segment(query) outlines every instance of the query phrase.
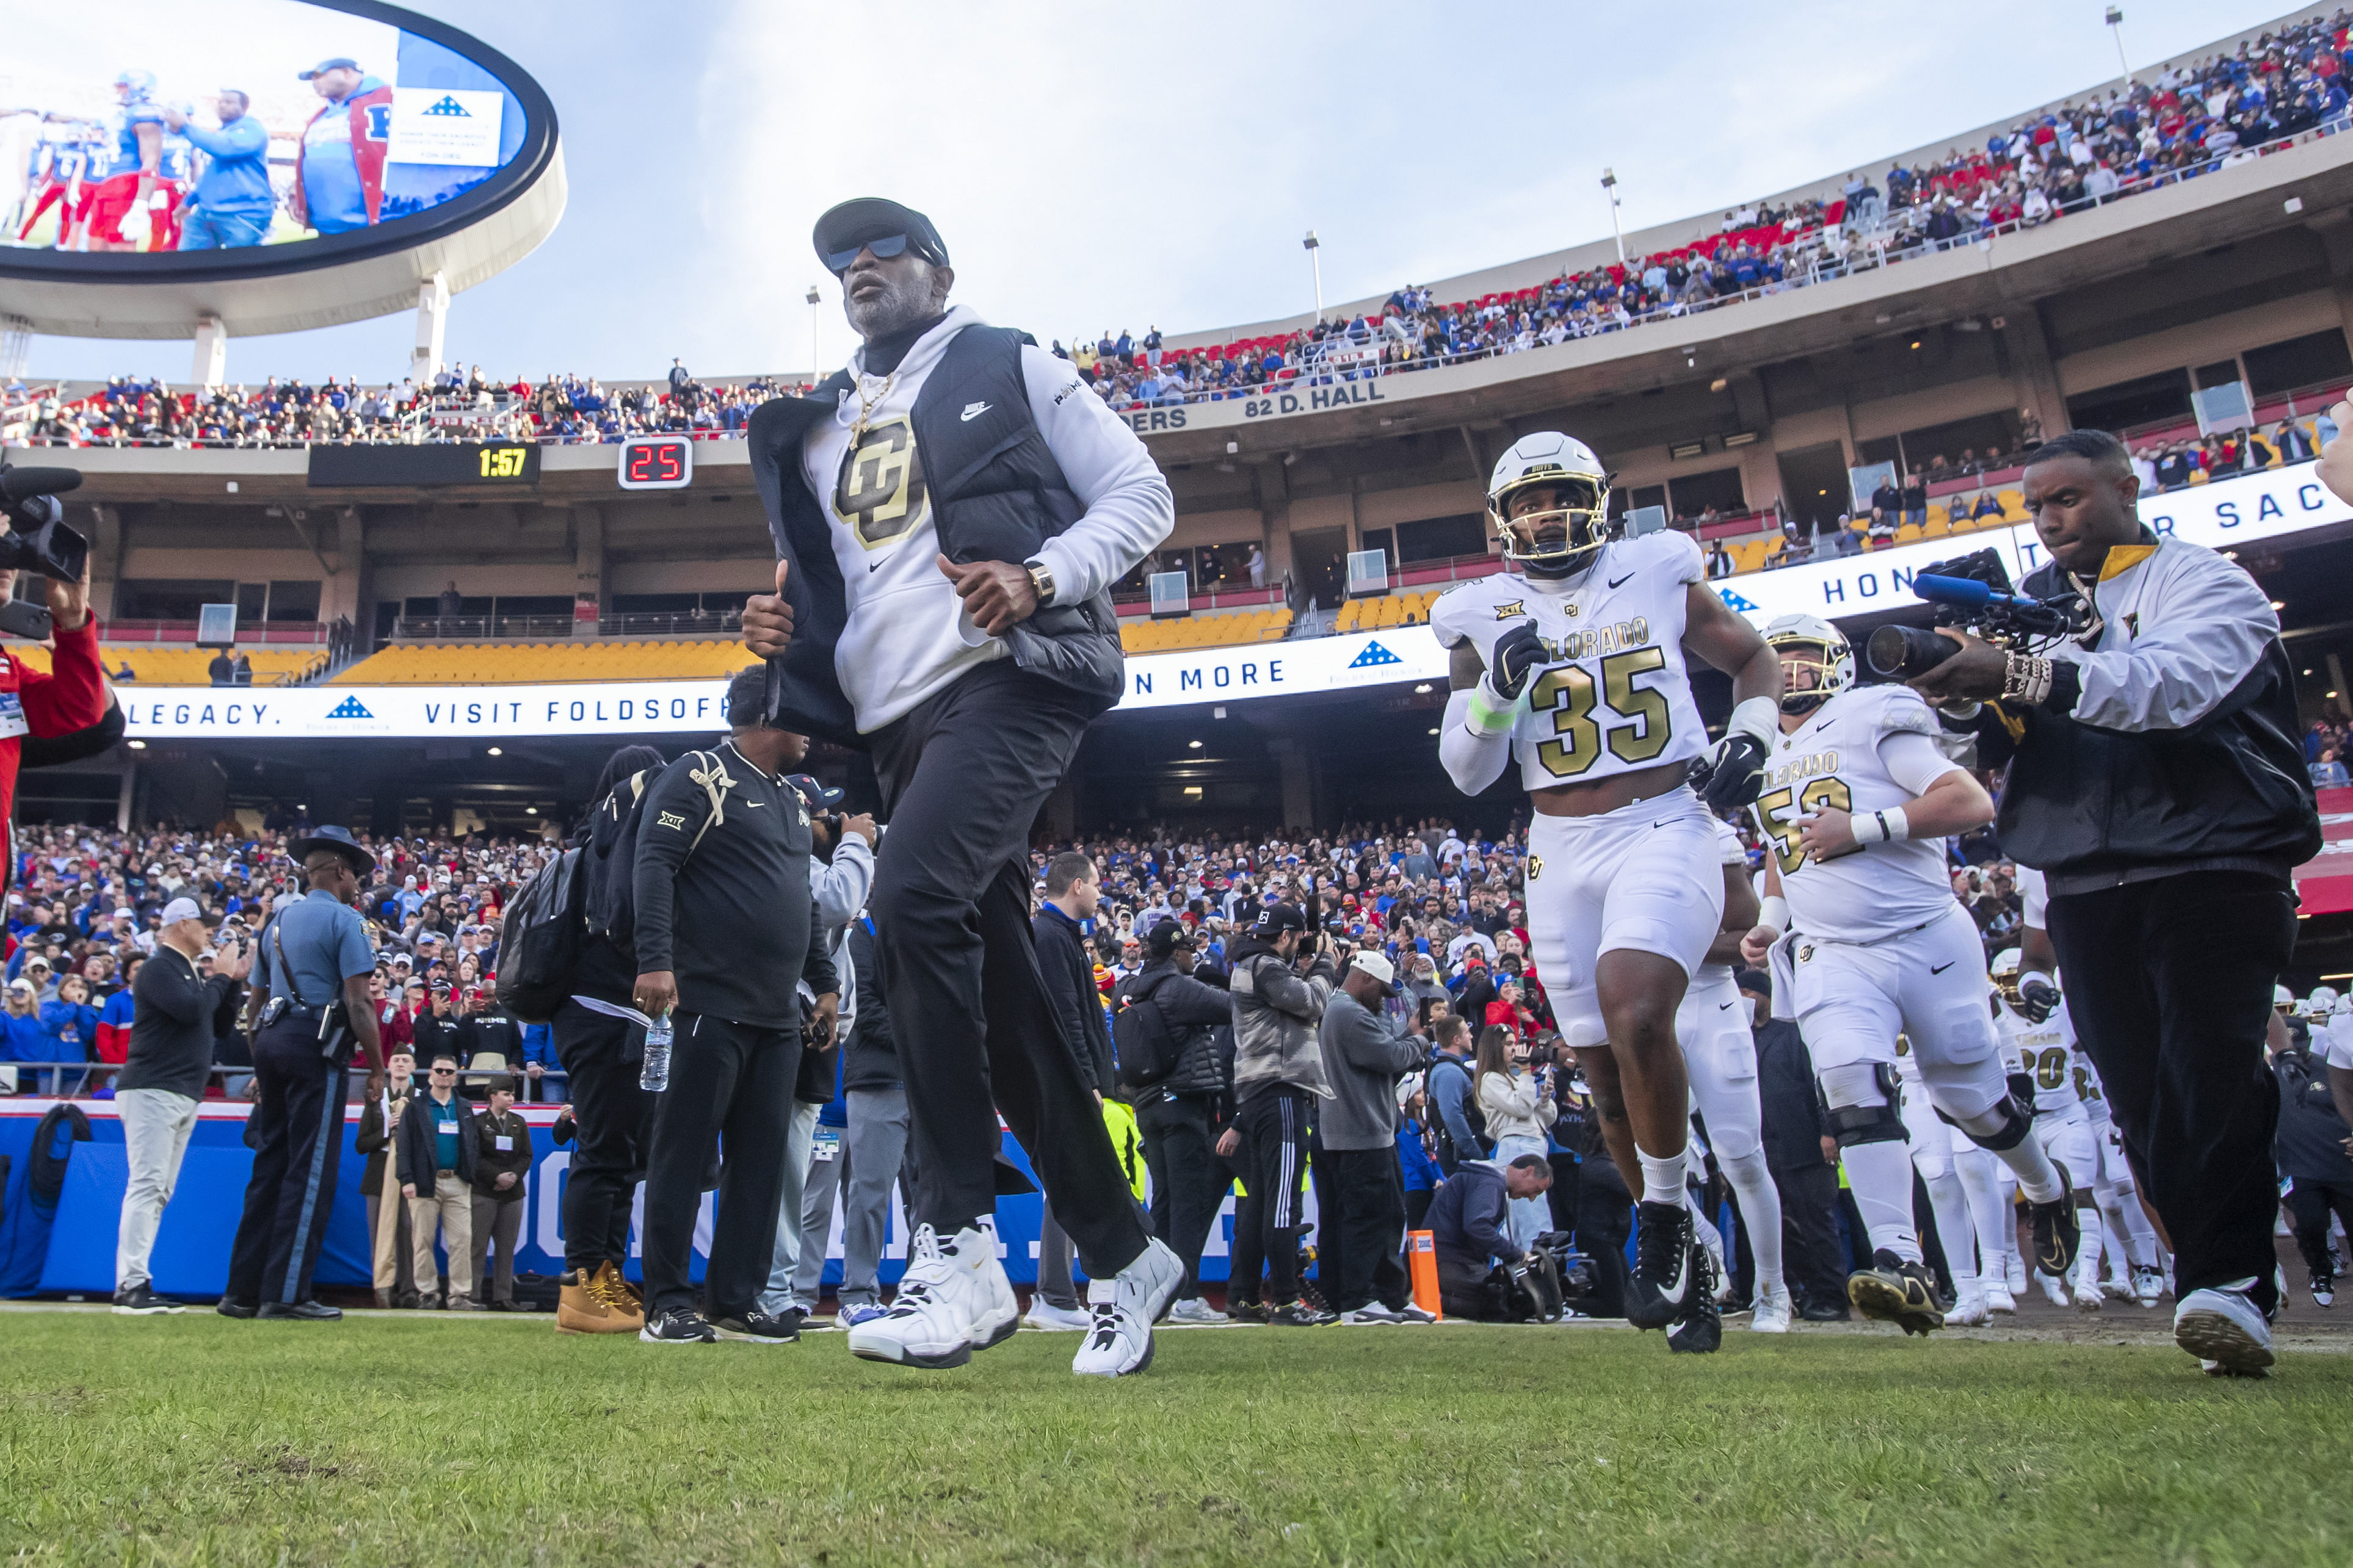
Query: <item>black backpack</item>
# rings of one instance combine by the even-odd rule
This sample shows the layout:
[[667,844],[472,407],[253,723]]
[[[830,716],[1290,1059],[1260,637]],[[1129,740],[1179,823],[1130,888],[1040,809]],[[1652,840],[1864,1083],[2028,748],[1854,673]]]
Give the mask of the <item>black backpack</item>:
[[[1450,1058],[1435,1057],[1424,1069],[1423,1081],[1427,1123],[1431,1132],[1434,1156],[1450,1168],[1464,1161],[1486,1158],[1492,1143],[1482,1112],[1477,1102],[1475,1073],[1471,1066]],[[1449,1066],[1461,1072],[1467,1081],[1462,1104],[1463,1117],[1479,1147],[1459,1151],[1445,1123],[1434,1089],[1435,1073]]]
[[[634,963],[634,866],[644,805],[657,781],[666,770],[648,768],[618,783],[594,814],[584,867],[585,889],[581,908],[586,929],[610,943],[618,952]],[[690,752],[669,767],[696,766],[709,773],[719,762],[711,752]],[[690,856],[717,817],[708,817],[689,849]],[[703,784],[716,812],[722,794],[712,784]]]
[[585,851],[575,847],[542,869],[523,888],[506,910],[496,989],[498,1002],[508,1014],[527,1023],[546,1023],[572,992],[583,927],[581,914],[585,880],[581,869]]
[[1122,982],[1115,991],[1116,1007],[1111,1027],[1119,1085],[1133,1089],[1148,1089],[1166,1079],[1177,1068],[1183,1043],[1169,1025],[1165,1011],[1152,1001],[1152,994],[1175,973],[1171,971],[1145,977],[1134,976]]

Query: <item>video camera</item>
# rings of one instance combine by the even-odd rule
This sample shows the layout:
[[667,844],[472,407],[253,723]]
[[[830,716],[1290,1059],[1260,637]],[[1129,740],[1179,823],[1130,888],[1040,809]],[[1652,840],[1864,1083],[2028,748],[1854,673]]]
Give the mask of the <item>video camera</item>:
[[[1935,626],[1957,629],[2016,653],[2035,654],[2087,628],[2090,608],[2079,598],[2047,602],[2015,594],[1999,553],[1989,548],[1947,562],[1936,563],[1914,576],[1914,594],[1936,605]],[[1958,650],[1952,640],[1933,630],[1889,624],[1873,630],[1863,647],[1863,664],[1881,680],[1910,680],[1940,666]]]
[[[88,542],[63,521],[58,495],[77,489],[83,480],[80,471],[63,468],[14,468],[0,463],[0,515],[5,518],[9,531],[0,535],[0,570],[28,571],[69,584],[80,581],[88,562]],[[52,634],[51,616],[46,607],[34,601],[11,599],[0,604],[0,630],[36,641],[46,641]]]

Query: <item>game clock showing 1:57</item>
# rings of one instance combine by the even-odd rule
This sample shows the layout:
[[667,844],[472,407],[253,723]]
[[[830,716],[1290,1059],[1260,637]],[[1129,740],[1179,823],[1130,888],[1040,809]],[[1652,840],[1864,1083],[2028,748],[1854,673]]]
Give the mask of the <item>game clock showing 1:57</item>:
[[501,488],[534,485],[540,476],[541,452],[536,445],[517,442],[396,444],[311,447],[309,450],[308,484],[316,487],[373,487],[487,486]]

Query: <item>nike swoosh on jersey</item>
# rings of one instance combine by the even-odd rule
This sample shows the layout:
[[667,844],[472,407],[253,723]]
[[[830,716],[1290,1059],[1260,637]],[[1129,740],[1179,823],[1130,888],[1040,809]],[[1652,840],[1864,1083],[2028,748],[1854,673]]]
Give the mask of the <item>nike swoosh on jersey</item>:
[[965,405],[959,418],[964,422],[968,422],[987,410],[991,405],[984,400]]
[[1729,1001],[1719,1005],[1719,1010],[1725,1010],[1729,1008],[1736,1004],[1734,1002]]
[[1614,590],[1630,579],[1635,574],[1630,573],[1626,576],[1609,581],[1607,585],[1609,590]]
[[1939,966],[1932,966],[1931,972],[1932,975],[1940,974],[1958,961],[1948,961],[1946,964]]

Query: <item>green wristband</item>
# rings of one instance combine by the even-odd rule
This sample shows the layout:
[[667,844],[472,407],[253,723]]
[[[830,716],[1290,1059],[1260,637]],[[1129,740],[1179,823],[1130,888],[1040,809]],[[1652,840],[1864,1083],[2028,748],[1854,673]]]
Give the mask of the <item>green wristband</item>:
[[1505,703],[1491,692],[1485,681],[1482,680],[1470,692],[1467,717],[1468,726],[1477,732],[1490,736],[1508,734],[1515,725],[1518,705],[1517,699]]

